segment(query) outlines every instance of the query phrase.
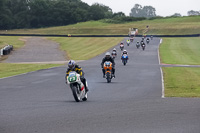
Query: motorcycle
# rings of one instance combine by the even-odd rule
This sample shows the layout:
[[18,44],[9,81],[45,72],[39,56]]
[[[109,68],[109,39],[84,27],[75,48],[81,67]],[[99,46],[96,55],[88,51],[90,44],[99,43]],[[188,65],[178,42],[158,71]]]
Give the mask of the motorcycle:
[[137,49],[141,46],[139,45],[141,44],[137,43],[136,44]]
[[145,49],[145,44],[142,44],[142,48],[144,52]]
[[120,46],[121,51],[123,51],[124,47],[123,43],[122,45],[121,43]]
[[133,42],[134,38],[132,37],[131,36],[130,41]]
[[[73,71],[69,73],[69,75],[66,80],[67,80],[67,84],[69,84],[72,91],[72,93],[76,102],[80,102],[81,100],[83,101],[87,101],[87,95],[84,84],[82,83],[80,78],[80,74],[79,74],[74,71]],[[86,86],[88,86],[87,82],[86,81]]]
[[148,38],[146,41],[148,45],[150,41],[150,40]]
[[153,40],[153,36],[151,36],[151,40]]
[[116,51],[112,51],[112,58],[115,59],[117,55]]
[[131,45],[130,44],[130,41],[127,41],[127,46]]
[[128,55],[127,54],[123,54],[121,58],[122,60],[122,62],[125,66],[127,63],[128,59]]
[[110,61],[106,61],[104,64],[105,76],[106,80],[107,78],[107,83],[110,83],[112,78],[112,63]]

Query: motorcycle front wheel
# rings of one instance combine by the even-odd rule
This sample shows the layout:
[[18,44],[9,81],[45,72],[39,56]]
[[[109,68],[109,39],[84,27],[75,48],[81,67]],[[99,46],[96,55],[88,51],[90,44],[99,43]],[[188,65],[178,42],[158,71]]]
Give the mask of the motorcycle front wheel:
[[110,83],[111,82],[111,78],[110,73],[107,73],[106,75],[107,83]]
[[71,87],[73,95],[76,102],[80,102],[81,98],[80,97],[79,91],[77,86],[72,86],[72,89]]

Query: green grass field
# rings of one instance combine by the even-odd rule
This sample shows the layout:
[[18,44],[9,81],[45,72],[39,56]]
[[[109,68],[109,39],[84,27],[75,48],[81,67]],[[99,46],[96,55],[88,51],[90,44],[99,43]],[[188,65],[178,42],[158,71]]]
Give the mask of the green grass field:
[[77,34],[82,34],[97,35],[104,34],[102,35],[120,34],[127,35],[128,33],[128,29],[131,28],[138,28],[139,30],[139,34],[142,34],[142,31],[147,27],[145,26],[149,25],[150,30],[147,34],[163,35],[168,34],[172,35],[181,34],[179,35],[188,34],[199,34],[200,28],[200,16],[190,16],[188,17],[170,18],[166,18],[151,20],[147,20],[132,22],[120,24],[103,23],[103,21],[94,21],[84,22],[66,26],[52,27],[48,28],[32,29],[9,30],[7,32],[5,31],[0,31],[0,33],[7,33],[32,34],[56,34],[60,35]]
[[[123,38],[47,38],[60,43],[60,45],[61,49],[67,52],[68,58],[76,60],[86,60],[101,54],[106,51],[120,42]],[[42,69],[44,69],[57,66],[61,66],[63,64],[20,64],[4,63],[0,63],[0,78],[11,76],[19,74],[25,73]],[[13,44],[14,44],[18,47],[22,46],[24,45],[18,45],[18,43],[23,44],[22,41],[17,43],[14,43],[15,42],[14,40],[18,40],[18,37],[14,38],[12,37],[8,37],[4,38],[3,36],[3,39],[1,37],[0,39],[4,40],[3,42],[7,43],[8,41],[13,39]]]
[[[200,68],[196,68],[178,67],[163,67],[164,78],[165,88],[165,96],[168,97],[200,97]],[[200,46],[199,44],[200,38],[196,37],[197,38],[163,38],[163,42],[160,47],[161,62],[165,64],[173,64],[194,65],[200,65]]]
[[164,76],[165,96],[168,97],[200,97],[200,68],[195,68],[177,67],[164,67],[163,70]]
[[62,38],[48,38],[59,43],[62,50],[66,51],[68,58],[68,59],[79,60],[86,60],[92,58],[105,52],[109,49],[113,47],[121,41],[124,39],[122,38],[100,38],[102,37],[98,38],[64,38],[60,37]]
[[24,73],[35,71],[43,69],[45,69],[53,67],[61,66],[63,64],[21,64],[5,63],[0,63],[0,78],[8,77],[11,76],[18,75]]
[[2,48],[7,45],[9,44],[14,46],[13,47],[16,49],[21,47],[25,45],[24,44],[23,37],[19,37],[15,36],[14,37],[0,36],[0,48]]
[[160,47],[161,62],[167,64],[176,64],[193,65],[200,65],[200,42],[200,38],[198,37],[193,37],[189,38],[163,38],[163,42]]

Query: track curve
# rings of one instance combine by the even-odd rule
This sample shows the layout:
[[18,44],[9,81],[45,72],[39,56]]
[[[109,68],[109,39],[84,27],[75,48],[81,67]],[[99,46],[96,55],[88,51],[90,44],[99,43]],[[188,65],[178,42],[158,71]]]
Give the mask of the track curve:
[[[79,132],[86,133],[90,132],[101,133],[105,132],[126,133],[178,133],[176,132],[186,133],[190,132],[195,133],[199,133],[200,129],[199,123],[200,119],[199,113],[200,107],[200,99],[176,98],[161,98],[162,93],[162,89],[160,69],[157,52],[159,44],[159,38],[154,38],[146,48],[146,50],[136,49],[135,42],[128,47],[126,45],[125,48],[129,54],[129,63],[125,66],[121,63],[119,55],[119,45],[116,46],[118,52],[118,56],[116,59],[116,77],[110,84],[106,83],[106,79],[103,79],[100,64],[104,54],[98,56],[90,60],[79,63],[85,72],[89,85],[90,92],[89,93],[87,102],[76,103],[73,98],[72,93],[68,86],[65,83],[64,79],[66,67],[65,66],[31,73],[10,78],[0,80],[0,133],[71,133],[75,133]],[[140,38],[136,38],[135,41],[140,40]]]

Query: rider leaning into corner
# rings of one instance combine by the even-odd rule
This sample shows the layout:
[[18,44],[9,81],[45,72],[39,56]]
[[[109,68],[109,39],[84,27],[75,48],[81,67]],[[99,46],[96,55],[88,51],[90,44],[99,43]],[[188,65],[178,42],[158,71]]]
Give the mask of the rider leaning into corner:
[[79,75],[80,73],[80,78],[82,83],[83,83],[85,87],[86,93],[89,91],[86,84],[86,79],[84,77],[84,73],[81,67],[79,65],[78,66],[74,60],[70,60],[68,64],[68,68],[66,72],[66,80],[69,75],[69,73],[72,71],[76,71]]
[[105,78],[105,71],[103,67],[103,66],[106,61],[110,61],[112,64],[112,77],[115,77],[115,63],[112,57],[111,56],[111,55],[108,51],[105,55],[105,56],[102,60],[102,61],[101,65],[103,74],[103,78]]

